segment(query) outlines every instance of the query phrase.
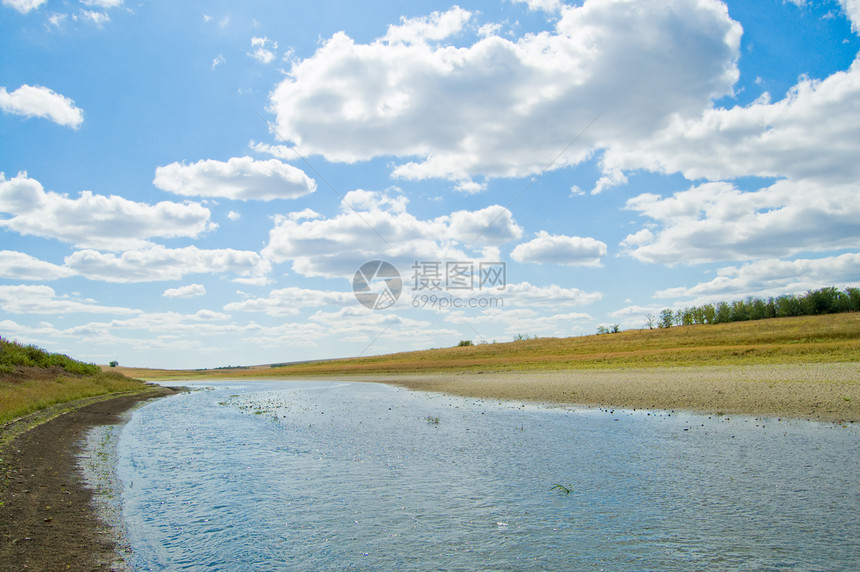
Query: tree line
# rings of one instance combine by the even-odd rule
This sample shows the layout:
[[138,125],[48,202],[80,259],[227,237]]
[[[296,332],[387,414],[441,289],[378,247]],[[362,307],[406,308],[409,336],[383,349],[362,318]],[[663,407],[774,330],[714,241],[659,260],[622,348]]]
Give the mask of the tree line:
[[832,286],[815,290],[811,290],[801,295],[785,295],[766,299],[751,297],[745,299],[674,310],[667,308],[661,311],[658,318],[649,314],[647,318],[649,328],[653,328],[655,324],[660,328],[683,325],[724,323],[782,317],[813,315],[860,311],[860,288],[849,287],[842,291]]

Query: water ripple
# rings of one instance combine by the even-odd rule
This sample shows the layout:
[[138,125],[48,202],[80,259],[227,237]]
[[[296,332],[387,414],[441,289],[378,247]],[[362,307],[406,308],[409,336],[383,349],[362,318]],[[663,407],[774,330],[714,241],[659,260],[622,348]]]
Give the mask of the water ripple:
[[[858,430],[810,423],[768,421],[765,428],[752,418],[720,419],[667,413],[548,409],[424,394],[373,384],[244,381],[218,384],[215,388],[156,401],[138,410],[123,430],[118,447],[119,476],[123,482],[123,516],[133,550],[131,565],[142,570],[341,570],[702,569],[851,568],[859,548]],[[559,482],[571,492],[552,487]]]

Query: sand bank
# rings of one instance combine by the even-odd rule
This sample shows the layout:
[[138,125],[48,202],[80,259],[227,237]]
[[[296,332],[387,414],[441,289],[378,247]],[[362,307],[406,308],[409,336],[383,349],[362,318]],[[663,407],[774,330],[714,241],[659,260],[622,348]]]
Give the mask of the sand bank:
[[573,370],[550,372],[477,373],[361,376],[361,380],[393,384],[415,390],[441,392],[470,397],[617,408],[686,410],[711,414],[745,414],[759,416],[796,418],[833,422],[860,422],[860,363],[810,364],[617,369],[613,370]]

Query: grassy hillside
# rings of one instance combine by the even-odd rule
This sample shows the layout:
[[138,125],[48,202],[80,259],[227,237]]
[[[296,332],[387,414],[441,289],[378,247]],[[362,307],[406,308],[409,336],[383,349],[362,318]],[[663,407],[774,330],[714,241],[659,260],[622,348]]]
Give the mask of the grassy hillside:
[[118,372],[104,372],[98,365],[77,361],[63,354],[51,353],[34,346],[27,346],[0,338],[0,424],[50,406],[80,399],[122,392],[139,391],[149,388],[144,382],[126,377]]
[[721,324],[624,331],[616,333],[568,338],[542,338],[510,342],[446,348],[351,359],[331,360],[274,367],[265,366],[188,372],[135,370],[133,374],[151,378],[181,375],[216,377],[242,377],[442,372],[463,371],[544,371],[577,369],[795,363],[860,362],[860,312],[817,316],[782,318]]

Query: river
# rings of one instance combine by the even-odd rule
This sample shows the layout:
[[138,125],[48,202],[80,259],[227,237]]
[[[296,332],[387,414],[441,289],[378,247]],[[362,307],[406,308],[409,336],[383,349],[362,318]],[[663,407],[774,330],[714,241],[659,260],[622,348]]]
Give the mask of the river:
[[671,412],[561,408],[415,392],[380,384],[315,381],[223,381],[187,382],[195,391],[151,402],[136,410],[119,434],[116,449],[121,517],[130,548],[128,563],[136,570],[706,570],[855,569],[860,548],[860,431],[857,427],[799,421],[699,415]]

